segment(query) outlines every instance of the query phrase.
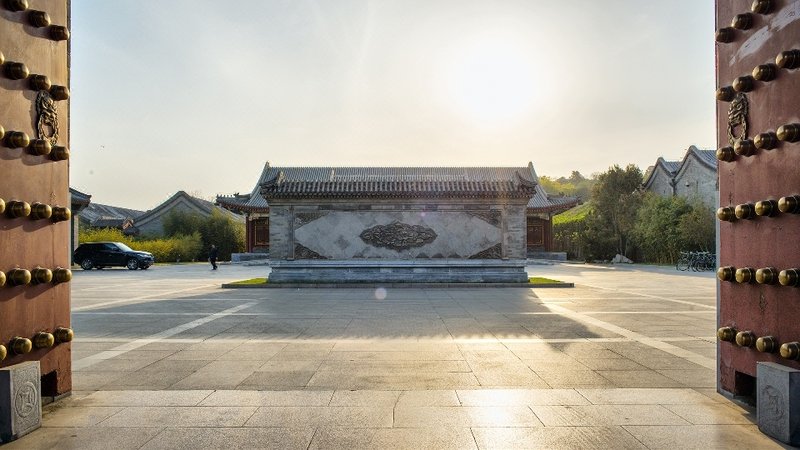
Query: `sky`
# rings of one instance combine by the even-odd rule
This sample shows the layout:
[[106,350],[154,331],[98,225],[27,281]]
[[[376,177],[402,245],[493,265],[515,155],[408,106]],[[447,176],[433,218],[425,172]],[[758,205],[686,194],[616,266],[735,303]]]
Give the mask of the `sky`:
[[252,190],[266,161],[275,166],[524,166],[531,160],[539,175],[567,176],[575,169],[586,175],[632,163],[644,169],[661,157],[678,160],[690,145],[715,148],[714,0],[264,0],[72,0],[71,46],[71,186],[92,196],[92,202],[145,210],[153,208],[180,189],[205,198]]

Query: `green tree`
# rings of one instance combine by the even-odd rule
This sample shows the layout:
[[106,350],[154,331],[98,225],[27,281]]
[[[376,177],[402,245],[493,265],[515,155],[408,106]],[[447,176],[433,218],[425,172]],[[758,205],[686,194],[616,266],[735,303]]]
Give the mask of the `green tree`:
[[162,223],[165,235],[169,237],[179,235],[188,236],[200,231],[202,224],[205,220],[203,216],[194,212],[173,209],[165,216]]
[[682,216],[678,224],[678,229],[688,250],[699,250],[712,251],[715,247],[716,235],[714,211],[696,198],[690,205],[692,209]]
[[584,181],[586,181],[586,178],[578,171],[572,171],[570,176],[569,179],[570,182],[577,185]]
[[556,251],[565,251],[569,259],[585,258],[587,219],[589,213],[591,209],[591,203],[584,203],[553,217],[553,240]]
[[686,245],[684,238],[678,226],[684,217],[693,210],[683,197],[665,197],[649,192],[644,195],[642,204],[638,212],[633,234],[636,243],[643,253],[645,261],[660,263],[671,263],[675,262],[680,252]]
[[597,177],[597,181],[592,190],[592,200],[594,207],[589,219],[589,228],[596,233],[595,239],[602,240],[609,236],[614,242],[615,252],[628,256],[630,239],[635,222],[642,195],[639,189],[643,180],[642,172],[637,166],[630,164],[624,170],[616,164]]
[[207,258],[212,244],[216,246],[218,250],[218,256],[220,260],[226,260],[230,259],[232,253],[240,252],[244,250],[244,225],[235,221],[231,218],[216,210],[213,210],[211,215],[202,222],[200,228],[200,232],[202,240],[202,250],[199,259],[203,259]]
[[591,196],[591,191],[592,187],[595,183],[595,179],[587,179],[577,171],[573,171],[568,178],[562,177],[556,179],[552,177],[544,176],[539,177],[540,183],[548,194],[570,196],[578,197],[584,201],[589,201]]

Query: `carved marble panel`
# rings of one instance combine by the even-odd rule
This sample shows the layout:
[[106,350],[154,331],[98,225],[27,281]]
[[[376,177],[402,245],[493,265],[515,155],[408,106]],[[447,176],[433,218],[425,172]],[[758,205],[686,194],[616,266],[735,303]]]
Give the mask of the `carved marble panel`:
[[[330,259],[414,259],[424,255],[431,259],[448,258],[466,258],[503,240],[502,230],[479,218],[462,211],[419,211],[392,210],[388,211],[332,211],[327,215],[294,230],[294,241],[316,253]],[[386,245],[376,245],[383,239]],[[394,233],[401,237],[390,238]],[[362,234],[371,229],[370,233]]]
[[327,258],[312,250],[300,244],[295,244],[295,259],[327,259]]
[[470,256],[469,255],[469,259],[502,259],[502,245],[499,243],[488,248]]
[[313,211],[308,212],[299,212],[295,213],[295,229],[303,226],[309,223],[319,219],[327,215],[329,212]]
[[376,247],[382,247],[397,250],[405,250],[416,247],[420,247],[430,243],[436,239],[437,235],[433,229],[420,225],[411,225],[395,221],[387,225],[377,225],[362,231],[359,237],[366,243]]
[[502,220],[502,213],[498,210],[486,210],[484,211],[467,211],[467,214],[479,218],[496,227],[500,227]]

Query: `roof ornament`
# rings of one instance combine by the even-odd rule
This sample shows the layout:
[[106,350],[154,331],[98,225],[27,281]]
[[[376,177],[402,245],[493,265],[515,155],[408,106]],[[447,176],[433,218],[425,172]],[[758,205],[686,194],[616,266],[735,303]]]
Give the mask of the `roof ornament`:
[[537,184],[533,181],[524,177],[517,171],[515,171],[516,176],[520,184],[525,187],[531,188],[535,188]]
[[266,188],[271,187],[283,181],[284,176],[283,171],[277,171],[273,177],[264,181],[261,185],[262,188]]

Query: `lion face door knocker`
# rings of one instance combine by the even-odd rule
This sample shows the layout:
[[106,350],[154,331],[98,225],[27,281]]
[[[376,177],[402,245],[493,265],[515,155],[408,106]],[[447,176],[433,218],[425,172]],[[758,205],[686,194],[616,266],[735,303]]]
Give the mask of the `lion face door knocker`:
[[59,131],[58,118],[56,104],[48,91],[44,90],[40,90],[36,99],[36,108],[38,116],[37,127],[38,138],[49,141],[51,145],[55,146],[57,144]]
[[736,142],[747,139],[747,129],[748,101],[746,96],[743,92],[738,92],[730,105],[728,113],[728,126],[727,130],[730,144],[732,147]]

